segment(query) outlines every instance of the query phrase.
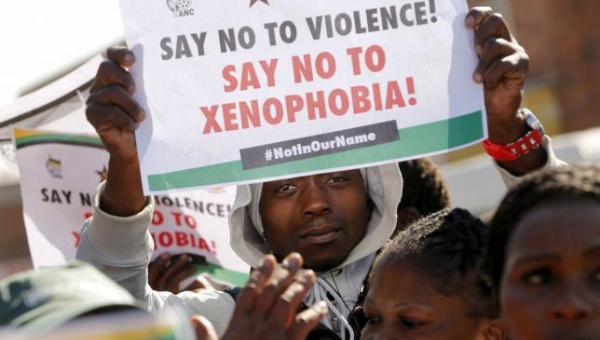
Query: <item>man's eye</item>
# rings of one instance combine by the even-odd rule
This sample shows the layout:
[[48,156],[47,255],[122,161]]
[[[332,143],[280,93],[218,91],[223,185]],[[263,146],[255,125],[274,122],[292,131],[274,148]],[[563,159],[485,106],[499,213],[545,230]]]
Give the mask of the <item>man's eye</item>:
[[381,320],[378,316],[370,315],[365,315],[366,323],[369,324],[374,324],[380,322]]
[[542,268],[531,271],[522,276],[522,281],[530,285],[537,286],[545,284],[552,280],[553,276],[550,270],[545,268]]
[[408,328],[416,328],[420,326],[424,325],[424,323],[416,320],[404,318],[401,321],[404,326]]
[[278,187],[277,191],[280,192],[287,192],[293,189],[293,186],[291,184],[287,184],[287,183]]
[[339,183],[347,181],[347,178],[340,176],[335,176],[328,179],[328,183]]

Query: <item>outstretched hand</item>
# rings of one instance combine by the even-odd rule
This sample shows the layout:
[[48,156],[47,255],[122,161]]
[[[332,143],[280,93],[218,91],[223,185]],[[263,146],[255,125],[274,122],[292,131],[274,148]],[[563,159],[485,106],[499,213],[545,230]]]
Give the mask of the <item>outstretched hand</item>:
[[[295,252],[286,257],[280,267],[276,263],[275,259],[271,254],[264,257],[259,267],[252,272],[249,279],[237,299],[233,316],[226,331],[221,340],[247,339],[252,340],[287,339],[296,340],[305,339],[308,334],[326,314],[328,310],[324,303],[320,302],[302,311],[299,310],[303,298],[315,282],[315,274],[309,270],[302,270],[302,257]],[[206,320],[200,317],[193,317],[192,321],[198,339],[209,340],[217,339],[214,330]]]

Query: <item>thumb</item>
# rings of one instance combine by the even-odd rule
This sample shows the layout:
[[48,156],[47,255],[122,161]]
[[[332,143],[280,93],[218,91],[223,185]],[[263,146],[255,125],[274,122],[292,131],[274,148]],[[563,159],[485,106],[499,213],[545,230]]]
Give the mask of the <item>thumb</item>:
[[195,315],[190,318],[190,321],[195,332],[196,340],[218,340],[215,329],[211,323],[205,318],[199,315]]

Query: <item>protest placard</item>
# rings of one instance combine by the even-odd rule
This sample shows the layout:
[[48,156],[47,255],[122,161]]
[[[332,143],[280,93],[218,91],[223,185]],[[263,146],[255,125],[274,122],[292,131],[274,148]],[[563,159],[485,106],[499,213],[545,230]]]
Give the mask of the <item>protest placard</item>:
[[243,183],[369,165],[439,153],[473,144],[486,136],[483,90],[471,80],[477,61],[473,45],[473,33],[463,24],[467,8],[465,0],[379,1],[345,0],[316,1],[250,0],[212,1],[186,0],[154,1],[120,0],[127,43],[137,58],[131,70],[137,87],[134,97],[149,115],[136,132],[145,191],[150,192],[227,183]]
[[[78,135],[34,130],[15,129],[14,133],[21,184],[25,226],[34,267],[63,264],[75,258],[76,249],[80,241],[79,232],[84,221],[93,214],[94,191],[107,174],[108,155],[97,136]],[[174,254],[185,253],[193,255],[200,271],[211,274],[214,278],[236,284],[244,284],[250,268],[237,257],[229,245],[229,231],[227,219],[235,193],[234,186],[208,189],[191,190],[167,195],[154,195],[155,209],[149,230],[155,245],[155,256],[165,252]]]

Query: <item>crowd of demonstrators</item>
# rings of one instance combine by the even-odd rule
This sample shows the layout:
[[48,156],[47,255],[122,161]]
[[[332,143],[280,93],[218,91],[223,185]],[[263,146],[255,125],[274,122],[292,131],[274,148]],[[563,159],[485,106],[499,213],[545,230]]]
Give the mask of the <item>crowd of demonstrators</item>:
[[[99,187],[95,196],[93,217],[84,223],[77,258],[93,265],[125,289],[147,310],[153,312],[173,308],[192,318],[198,339],[289,339],[355,339],[385,337],[425,338],[428,330],[433,338],[502,339],[504,330],[497,318],[499,293],[502,317],[512,338],[519,339],[518,327],[512,324],[506,299],[513,290],[501,272],[512,270],[514,248],[512,231],[528,230],[520,222],[505,235],[505,247],[498,243],[502,260],[500,271],[491,284],[483,278],[477,264],[483,251],[484,225],[466,211],[458,209],[434,213],[417,197],[425,190],[439,190],[439,209],[450,203],[444,186],[429,186],[403,194],[403,177],[397,164],[391,164],[238,186],[235,200],[229,219],[232,249],[254,269],[244,288],[224,290],[205,289],[175,293],[151,289],[179,291],[180,277],[175,272],[188,274],[185,257],[175,259],[165,255],[148,270],[153,248],[148,229],[152,219],[153,199],[143,195],[134,131],[145,115],[131,96],[135,86],[127,70],[135,61],[128,48],[116,47],[108,50],[108,59],[100,67],[90,92],[86,114],[110,155],[108,177]],[[528,117],[519,110],[528,60],[523,48],[517,43],[503,19],[488,8],[473,8],[464,21],[475,33],[476,50],[480,60],[473,78],[483,84],[490,143],[504,146],[528,134]],[[545,135],[540,146],[513,160],[497,158],[495,162],[505,183],[512,187],[524,175],[539,169],[560,165]],[[569,274],[568,285],[555,289],[569,292],[585,284],[595,289],[598,265],[592,270],[591,258],[598,251],[584,246],[579,270],[595,271],[587,274],[558,270],[556,275],[546,268],[526,277],[537,282]],[[586,314],[573,323],[582,325],[597,314],[582,312],[565,303],[573,315]],[[496,215],[516,219],[516,215],[501,206]],[[402,230],[385,248],[374,265],[377,255],[397,228]],[[412,210],[417,213],[397,223],[397,214]],[[502,229],[492,222],[492,239]],[[586,202],[576,202],[579,209],[591,209]],[[592,240],[592,225],[588,228],[585,240]],[[561,301],[579,301],[567,294]],[[409,222],[426,215],[423,219],[407,227]],[[574,261],[574,253],[568,253],[568,261]],[[413,181],[407,171],[405,180]],[[561,257],[553,252],[551,258]]]
[[[406,339],[598,339],[600,335],[600,164],[580,164],[540,170],[526,177],[507,192],[488,227],[463,208],[444,209],[417,220],[387,242],[373,261],[373,268],[368,277],[367,292],[359,315],[366,323],[359,337],[363,339],[401,338]],[[103,316],[103,332],[110,334],[110,314],[135,311],[136,318],[120,313],[118,318],[142,324],[151,318],[144,304],[94,268],[81,262],[67,266],[20,273],[0,281],[0,325],[28,331],[13,339],[34,339],[42,334],[51,338],[54,332],[85,317]],[[239,290],[232,316],[227,328],[219,336],[210,320],[199,315],[192,315],[186,335],[199,340],[234,339],[305,339],[309,334],[327,314],[328,308],[324,301],[317,301],[309,309],[303,304],[304,296],[318,280],[315,272],[304,269],[302,255],[292,252],[279,265],[273,255],[263,256],[244,287]],[[144,332],[139,339],[158,339],[162,334]]]
[[498,209],[490,227],[464,209],[444,209],[420,219],[402,231],[383,247],[374,262],[363,307],[365,326],[361,334],[361,339],[529,339],[598,339],[600,332],[600,165],[587,164],[545,169],[528,177],[508,192]]
[[[362,326],[359,312],[365,292],[364,283],[377,252],[392,234],[396,226],[396,213],[402,190],[402,178],[397,164],[238,186],[235,202],[230,217],[232,249],[252,267],[256,267],[263,256],[272,253],[279,261],[292,252],[299,252],[304,259],[304,266],[317,272],[315,284],[303,300],[307,306],[321,300],[326,302],[329,313],[309,337],[354,339],[359,337]],[[152,216],[153,200],[143,197],[134,131],[145,115],[130,95],[135,86],[126,68],[134,63],[134,56],[125,48],[113,48],[108,50],[108,59],[100,67],[88,99],[87,117],[97,131],[110,155],[108,179],[98,190],[93,218],[84,224],[77,256],[101,269],[147,305],[150,310],[159,310],[168,305],[179,305],[191,315],[200,314],[209,319],[219,335],[224,333],[236,303],[234,294],[218,291],[183,292],[177,295],[150,290],[146,269],[153,249],[147,229]],[[515,41],[503,19],[488,8],[475,8],[466,16],[466,26],[475,30],[475,41],[480,60],[473,77],[476,81],[483,83],[490,141],[496,144],[505,144],[518,139],[528,132],[527,122],[519,110],[528,60],[523,48]],[[500,161],[501,173],[506,182],[515,181],[517,176],[557,162],[546,144],[513,161]]]
[[485,267],[500,299],[503,319],[511,339],[600,339],[600,165],[587,164],[548,169],[533,174],[510,190],[500,204],[491,222]]

